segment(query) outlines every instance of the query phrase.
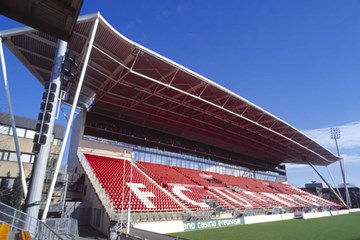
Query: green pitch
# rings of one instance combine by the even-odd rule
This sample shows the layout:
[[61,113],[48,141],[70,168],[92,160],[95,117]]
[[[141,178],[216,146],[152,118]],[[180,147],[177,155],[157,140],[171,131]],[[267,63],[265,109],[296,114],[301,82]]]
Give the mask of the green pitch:
[[292,220],[264,223],[245,225],[213,229],[170,234],[175,236],[187,239],[195,240],[199,239],[204,240],[251,240],[313,240],[360,240],[360,212],[344,215],[304,220]]

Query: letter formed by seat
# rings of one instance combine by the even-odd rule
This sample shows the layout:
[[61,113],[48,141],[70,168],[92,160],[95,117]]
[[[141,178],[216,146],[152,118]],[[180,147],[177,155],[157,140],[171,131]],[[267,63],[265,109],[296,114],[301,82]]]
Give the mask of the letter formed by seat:
[[126,183],[126,184],[131,190],[140,200],[147,208],[153,208],[151,209],[157,208],[150,200],[149,198],[153,198],[157,196],[152,192],[147,192],[139,190],[146,187],[144,184],[140,183]]
[[182,192],[184,191],[188,191],[192,192],[191,190],[183,186],[181,186],[175,185],[172,190],[174,194],[175,194],[181,199],[187,202],[200,207],[203,208],[209,208],[210,206],[203,202],[197,202],[191,199]]

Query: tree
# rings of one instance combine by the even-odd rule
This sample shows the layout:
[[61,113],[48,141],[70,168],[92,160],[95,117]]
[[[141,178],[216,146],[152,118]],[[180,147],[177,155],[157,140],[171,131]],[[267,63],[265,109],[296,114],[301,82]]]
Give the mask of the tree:
[[20,176],[18,174],[18,176],[15,180],[13,185],[13,189],[11,190],[10,197],[10,202],[9,200],[10,206],[20,210],[23,202],[24,197],[22,185]]

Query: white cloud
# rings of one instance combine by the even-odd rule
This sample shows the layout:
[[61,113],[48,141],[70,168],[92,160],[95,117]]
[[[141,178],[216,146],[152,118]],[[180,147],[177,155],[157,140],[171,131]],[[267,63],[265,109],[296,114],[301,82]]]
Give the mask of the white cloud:
[[[357,154],[343,154],[341,155],[344,159],[345,166],[352,165],[352,164],[356,164],[360,163],[360,154],[356,155]],[[290,164],[286,164],[286,169],[295,169],[306,168],[310,168],[310,166],[306,164],[294,164],[288,163]],[[333,163],[331,166],[334,164],[339,164],[337,163]]]
[[350,164],[356,163],[360,163],[360,154],[358,155],[342,154],[342,156],[344,159],[344,161],[345,165]]
[[[338,139],[338,143],[340,150],[343,149],[349,149],[360,148],[360,122],[353,122],[340,126],[332,126],[339,128],[341,133],[341,137],[342,138]],[[329,149],[334,149],[335,147],[335,143],[333,139],[330,139],[330,127],[328,128],[323,128],[308,130],[304,130],[303,132],[311,138],[325,147]]]
[[[339,128],[341,133],[341,137],[338,141],[338,143],[341,155],[344,159],[346,175],[346,180],[359,186],[360,182],[358,169],[360,168],[360,121],[359,121],[337,126],[330,126]],[[286,164],[288,179],[291,183],[297,186],[303,186],[304,183],[314,180],[322,182],[322,181],[308,164]],[[334,140],[330,138],[330,127],[302,131],[308,136],[331,151],[336,154],[336,148]],[[339,162],[335,162],[326,168],[321,166],[314,166],[329,182],[332,182],[331,177],[327,171],[330,171],[336,184],[334,185],[338,185],[342,183],[342,179]]]
[[301,168],[310,167],[309,165],[303,164],[284,164],[286,165],[286,169],[294,169]]

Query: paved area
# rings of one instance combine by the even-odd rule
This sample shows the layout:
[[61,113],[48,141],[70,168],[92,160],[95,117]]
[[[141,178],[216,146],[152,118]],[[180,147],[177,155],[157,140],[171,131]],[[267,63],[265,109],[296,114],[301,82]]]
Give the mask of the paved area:
[[79,240],[86,240],[90,239],[103,240],[107,240],[107,237],[100,233],[90,226],[86,225],[88,226],[80,226],[78,227],[79,233]]

